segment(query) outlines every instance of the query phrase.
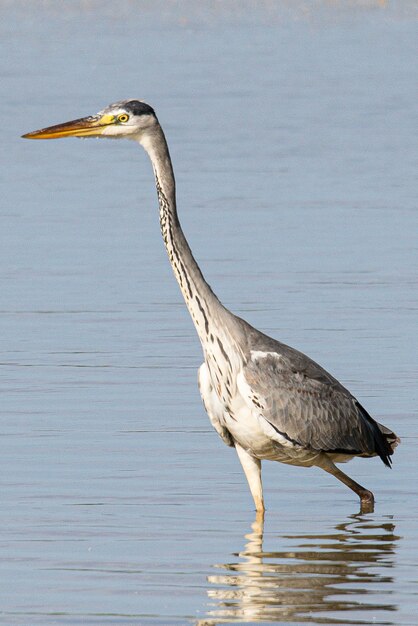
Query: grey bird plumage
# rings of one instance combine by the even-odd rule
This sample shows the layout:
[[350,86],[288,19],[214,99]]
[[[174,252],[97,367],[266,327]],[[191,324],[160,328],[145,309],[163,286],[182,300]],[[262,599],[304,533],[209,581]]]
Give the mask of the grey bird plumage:
[[251,328],[248,334],[248,345],[247,354],[253,350],[269,354],[261,360],[248,359],[244,370],[245,376],[252,388],[264,401],[262,408],[263,417],[288,440],[298,446],[338,455],[379,456],[386,465],[390,466],[392,449],[388,440],[386,429],[382,429],[345,387],[314,361],[302,353]]
[[236,450],[249,484],[257,512],[263,514],[264,502],[261,478],[261,460],[273,460],[300,466],[319,466],[345,484],[359,496],[363,511],[373,510],[374,497],[372,493],[357,483],[336,467],[335,462],[344,462],[356,456],[365,457],[379,456],[388,467],[399,439],[392,431],[374,420],[346,388],[320,366],[302,353],[265,335],[232,313],[221,304],[204,278],[184,235],[177,215],[174,173],[165,136],[152,107],[139,100],[124,100],[109,106],[97,114],[30,133],[23,137],[35,139],[48,139],[69,136],[88,136],[131,139],[141,144],[150,157],[154,172],[159,205],[161,232],[170,262],[202,345],[204,361],[199,370],[199,388],[210,421],[224,442]]

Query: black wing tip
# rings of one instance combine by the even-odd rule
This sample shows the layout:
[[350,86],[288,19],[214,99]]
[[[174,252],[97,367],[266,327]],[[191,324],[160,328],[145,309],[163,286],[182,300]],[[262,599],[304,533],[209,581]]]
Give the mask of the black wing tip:
[[[379,456],[384,464],[384,465],[390,469],[392,469],[392,461],[389,455],[377,453],[379,454]],[[393,454],[393,452],[390,453]]]
[[384,433],[386,432],[381,432],[387,451],[383,455],[379,453],[379,455],[383,462],[387,467],[392,468],[392,459],[390,458],[394,453],[395,449],[400,442],[400,438],[392,432]]
[[390,458],[394,451],[394,448],[400,440],[397,436],[388,429],[385,429],[389,432],[384,432],[379,428],[379,424],[375,421],[361,404],[356,400],[355,402],[356,406],[366,421],[372,433],[374,446],[374,451],[380,458],[386,467],[392,469],[392,459]]

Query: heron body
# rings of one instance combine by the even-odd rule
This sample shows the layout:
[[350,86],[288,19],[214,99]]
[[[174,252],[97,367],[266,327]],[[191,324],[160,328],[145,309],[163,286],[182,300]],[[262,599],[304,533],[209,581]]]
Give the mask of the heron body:
[[378,455],[388,467],[391,463],[390,457],[399,440],[392,431],[375,421],[345,387],[320,366],[304,354],[263,334],[224,307],[205,280],[185,238],[177,215],[174,173],[165,136],[153,109],[141,100],[126,100],[111,105],[96,115],[61,124],[27,134],[25,138],[48,139],[69,136],[94,136],[132,139],[142,144],[150,158],[154,171],[159,207],[161,232],[170,262],[201,342],[204,358],[198,374],[200,392],[211,423],[226,444],[236,449],[247,479],[258,512],[265,511],[261,478],[261,460],[269,460],[301,466],[318,466],[333,475],[358,494],[363,510],[372,510],[374,499],[372,493],[354,481],[336,467],[335,462],[345,462],[356,456],[371,457]]

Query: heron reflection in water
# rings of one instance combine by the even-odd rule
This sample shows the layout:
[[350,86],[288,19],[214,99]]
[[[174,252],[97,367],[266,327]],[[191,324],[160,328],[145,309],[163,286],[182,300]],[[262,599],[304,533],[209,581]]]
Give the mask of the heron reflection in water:
[[[207,592],[212,604],[205,618],[196,622],[196,626],[215,626],[221,623],[249,623],[253,622],[331,624],[395,624],[386,613],[396,611],[396,606],[389,601],[381,601],[382,591],[388,598],[393,580],[390,570],[393,566],[396,543],[399,537],[395,535],[395,526],[388,517],[375,522],[359,515],[352,515],[328,534],[318,533],[282,535],[278,540],[287,547],[282,551],[263,552],[263,519],[260,515],[253,524],[251,532],[245,536],[247,542],[243,551],[237,555],[243,560],[238,562],[215,565],[216,569],[224,571],[208,576],[208,582],[212,585]],[[377,583],[380,587],[379,602],[373,600]]]

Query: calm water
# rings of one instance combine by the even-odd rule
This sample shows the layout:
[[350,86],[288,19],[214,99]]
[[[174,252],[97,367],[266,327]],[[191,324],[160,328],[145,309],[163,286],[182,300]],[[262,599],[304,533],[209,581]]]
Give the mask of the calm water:
[[[2,115],[1,170],[3,179],[0,258],[1,492],[0,527],[0,624],[29,626],[54,624],[201,625],[271,623],[415,625],[418,598],[417,371],[417,278],[416,135],[417,7],[416,2],[283,2],[2,2],[0,7]],[[254,519],[251,500],[234,452],[224,446],[210,427],[196,388],[196,370],[201,361],[200,348],[166,258],[160,238],[152,173],[144,153],[128,142],[25,142],[18,137],[30,130],[95,112],[110,102],[127,97],[144,98],[155,106],[169,140],[176,173],[182,222],[197,257],[216,292],[226,304],[256,326],[311,355],[347,385],[371,413],[395,429],[403,439],[390,472],[377,459],[352,461],[348,473],[376,492],[376,513],[360,517],[355,497],[326,474],[273,464],[264,465],[267,512],[264,529]]]

